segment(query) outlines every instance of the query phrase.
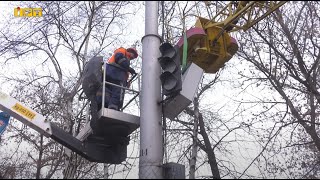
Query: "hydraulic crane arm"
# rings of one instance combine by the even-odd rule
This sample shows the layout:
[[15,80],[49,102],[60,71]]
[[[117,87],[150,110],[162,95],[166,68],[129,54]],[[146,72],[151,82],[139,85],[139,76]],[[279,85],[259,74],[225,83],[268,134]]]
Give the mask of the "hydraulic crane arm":
[[47,137],[51,138],[66,147],[92,162],[110,163],[114,163],[116,164],[121,163],[122,159],[117,158],[118,147],[108,146],[104,145],[102,146],[96,143],[92,143],[92,141],[82,141],[64,131],[63,129],[54,124],[49,122],[45,117],[24,105],[19,101],[0,91],[0,109],[21,122]]
[[237,31],[241,29],[245,31],[263,19],[269,15],[277,9],[286,3],[288,1],[232,1],[224,7],[209,21],[204,25],[204,29],[216,26],[222,27],[224,29],[229,32]]
[[32,128],[33,129],[46,136],[46,137],[50,137],[52,134],[52,130],[50,122],[46,120],[43,116],[34,111],[29,108],[28,108],[21,103],[15,99],[4,93],[0,92],[0,109],[7,113],[11,116]]
[[0,92],[0,109],[9,114],[13,117],[18,120],[47,137],[53,139],[63,145],[83,156],[89,159],[93,160],[94,158],[87,154],[87,150],[83,147],[82,142],[71,135],[67,133],[60,128],[54,124],[45,119],[45,117],[27,107],[15,99],[4,93]]
[[[228,61],[233,57],[239,48],[236,40],[232,37],[231,37],[229,32],[239,31],[241,29],[245,31],[260,21],[268,16],[273,12],[287,2],[285,1],[232,1],[221,8],[216,15],[209,19],[198,17],[194,27],[187,31],[186,35],[191,34],[189,38],[188,36],[187,62],[193,62],[203,69],[204,69],[205,73],[216,73]],[[178,43],[180,49],[179,51],[182,55],[184,40],[181,38]],[[213,3],[205,1],[209,9]],[[196,34],[191,33],[195,31],[199,32],[201,33]]]
[[202,25],[204,29],[208,29],[214,27],[220,27],[220,32],[215,36],[213,40],[214,45],[222,35],[226,32],[232,32],[241,30],[241,29],[245,31],[269,15],[284,4],[287,2],[285,1],[231,1],[209,21]]

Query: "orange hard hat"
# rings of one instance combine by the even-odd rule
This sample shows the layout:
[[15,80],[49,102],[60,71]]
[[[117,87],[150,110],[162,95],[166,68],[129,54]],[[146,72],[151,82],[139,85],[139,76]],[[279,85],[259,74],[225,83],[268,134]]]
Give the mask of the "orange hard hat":
[[134,48],[127,48],[127,51],[133,54],[134,55],[133,59],[138,57],[138,53],[136,49]]

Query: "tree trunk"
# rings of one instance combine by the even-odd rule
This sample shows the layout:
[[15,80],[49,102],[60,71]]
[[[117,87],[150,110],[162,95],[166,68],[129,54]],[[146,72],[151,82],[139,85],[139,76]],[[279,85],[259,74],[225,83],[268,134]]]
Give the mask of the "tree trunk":
[[39,148],[40,146],[39,152],[39,156],[37,162],[37,168],[36,175],[36,179],[40,179],[41,167],[42,167],[41,162],[42,162],[43,150],[43,135],[40,135],[40,144]]
[[192,151],[190,163],[189,178],[190,179],[195,179],[196,164],[197,152],[198,148],[197,144],[198,128],[199,112],[198,105],[199,107],[197,98],[194,98],[194,124],[193,137]]
[[214,150],[211,145],[209,138],[205,130],[205,127],[202,114],[200,112],[199,115],[199,119],[200,133],[202,136],[204,140],[205,146],[205,152],[206,152],[208,156],[208,160],[211,168],[212,174],[212,178],[215,179],[221,179],[219,171],[218,166],[214,152]]

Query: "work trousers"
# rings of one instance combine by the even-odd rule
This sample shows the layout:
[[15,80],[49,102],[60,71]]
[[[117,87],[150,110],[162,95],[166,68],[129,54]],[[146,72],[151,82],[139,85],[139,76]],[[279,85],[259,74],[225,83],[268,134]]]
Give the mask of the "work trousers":
[[[123,101],[124,97],[125,89],[113,85],[107,84],[106,83],[105,92],[105,102],[104,107],[107,108],[118,110],[120,110],[121,109],[123,105]],[[107,78],[106,81],[123,87],[126,87],[126,82],[124,81],[115,80]],[[101,107],[102,101],[102,86],[97,94],[98,109],[102,108]]]

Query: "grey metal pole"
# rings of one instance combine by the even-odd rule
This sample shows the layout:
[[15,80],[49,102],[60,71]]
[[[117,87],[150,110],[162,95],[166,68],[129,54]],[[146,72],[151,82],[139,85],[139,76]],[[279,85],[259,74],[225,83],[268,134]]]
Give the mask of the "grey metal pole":
[[145,35],[142,39],[142,44],[143,48],[142,55],[142,88],[140,94],[140,118],[140,147],[139,170],[139,179],[163,179],[162,169],[163,159],[163,151],[161,113],[161,106],[157,103],[161,101],[161,83],[159,78],[161,71],[157,58],[161,55],[159,50],[161,38],[158,34],[158,1],[145,1]]

